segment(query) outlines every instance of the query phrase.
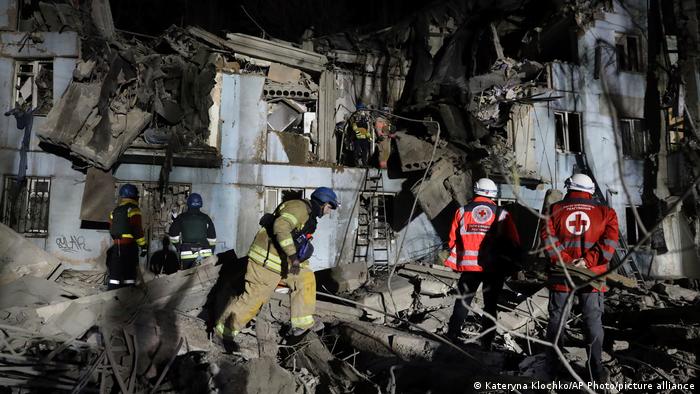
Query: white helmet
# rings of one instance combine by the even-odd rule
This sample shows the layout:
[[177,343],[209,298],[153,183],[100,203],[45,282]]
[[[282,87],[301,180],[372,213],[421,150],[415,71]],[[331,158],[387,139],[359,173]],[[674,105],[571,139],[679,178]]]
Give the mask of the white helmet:
[[595,194],[595,185],[590,177],[584,174],[577,173],[570,177],[566,182],[566,186],[568,190],[574,190],[586,192],[591,194]]
[[477,195],[486,197],[493,198],[497,197],[498,190],[496,184],[490,179],[486,178],[482,178],[475,182],[473,190],[474,194]]

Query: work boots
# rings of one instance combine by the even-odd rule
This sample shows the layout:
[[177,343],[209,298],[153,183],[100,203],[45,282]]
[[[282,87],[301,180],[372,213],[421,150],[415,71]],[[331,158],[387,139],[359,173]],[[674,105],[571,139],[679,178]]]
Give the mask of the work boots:
[[304,335],[310,331],[317,332],[318,332],[324,329],[325,327],[324,323],[322,321],[316,320],[313,326],[309,328],[292,328],[291,332],[291,336],[295,337],[299,337]]

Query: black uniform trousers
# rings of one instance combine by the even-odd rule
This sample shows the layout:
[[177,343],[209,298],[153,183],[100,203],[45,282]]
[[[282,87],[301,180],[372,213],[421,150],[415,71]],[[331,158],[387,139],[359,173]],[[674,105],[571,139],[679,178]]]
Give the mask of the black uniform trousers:
[[[505,279],[503,273],[487,272],[463,272],[458,282],[458,287],[459,297],[456,299],[452,315],[448,324],[448,335],[454,337],[460,333],[469,311],[467,306],[470,305],[479,286],[483,281],[484,311],[495,318],[497,314],[498,299],[501,293]],[[496,330],[493,329],[482,336],[482,346],[489,347],[496,335]],[[485,315],[482,320],[482,333],[487,331],[495,326],[495,322]]]
[[[602,323],[602,318],[604,307],[604,297],[602,292],[577,292],[583,315],[584,327],[584,332],[587,344],[588,361],[587,366],[590,379],[598,381],[602,377],[604,372],[602,362],[602,349],[604,334]],[[564,320],[564,325],[561,329],[562,333],[559,337],[559,346],[561,347],[565,326],[571,309],[566,307],[566,300],[569,294],[568,292],[560,292],[550,291],[548,310],[550,319],[547,329],[546,337],[548,341],[553,343],[559,330],[560,321]],[[555,376],[558,372],[560,361],[555,351],[550,348],[547,353],[549,373]]]
[[107,252],[108,284],[108,290],[116,289],[129,286],[135,286],[139,261],[139,248],[135,242],[124,244],[113,244]]

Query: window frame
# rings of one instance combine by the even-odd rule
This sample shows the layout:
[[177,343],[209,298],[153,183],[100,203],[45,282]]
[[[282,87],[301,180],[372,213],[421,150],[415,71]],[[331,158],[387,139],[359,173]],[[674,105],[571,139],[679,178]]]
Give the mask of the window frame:
[[[622,144],[623,157],[628,159],[637,160],[643,160],[645,157],[649,148],[650,135],[643,118],[619,118],[620,135]],[[636,151],[638,145],[633,143],[631,139],[638,134],[641,135],[642,142],[641,145],[641,151]],[[627,124],[628,131],[629,135],[625,135],[623,124]]]
[[[643,72],[644,68],[642,59],[641,40],[639,34],[629,33],[615,33],[615,46],[617,70],[621,72]],[[635,41],[634,57],[631,56],[630,49],[630,43],[631,39]]]
[[[28,238],[48,238],[49,234],[49,223],[50,211],[52,178],[45,176],[26,176],[14,200],[23,204],[18,208],[9,202],[13,188],[17,185],[16,180],[16,175],[6,174],[3,179],[2,212],[0,221],[17,232]],[[42,204],[39,210],[39,219],[30,217],[32,212],[36,212],[34,206],[38,206],[38,204]],[[46,190],[37,190],[40,183],[47,184]],[[32,201],[38,197],[41,201],[40,202]]]
[[[35,109],[34,116],[46,116],[53,107],[54,103],[54,59],[15,59],[14,63],[13,84],[12,99],[15,107],[27,109],[24,104],[29,100],[24,99],[20,99],[21,89],[23,85],[20,85],[20,78],[27,75],[31,80],[31,87],[32,87],[30,108]],[[39,88],[36,82],[40,74],[42,67],[47,64],[51,64],[51,75],[50,88],[51,96],[48,104],[44,110],[37,110],[39,103]],[[32,65],[32,72],[21,71],[22,65]]]
[[[582,115],[580,112],[560,111],[554,111],[555,123],[555,147],[558,151],[567,153],[580,154],[583,152],[583,128]],[[572,115],[576,116],[578,124],[578,150],[573,150],[571,145],[572,131],[570,128],[570,119]],[[559,122],[561,118],[561,134],[558,126]],[[560,145],[560,138],[562,143]]]

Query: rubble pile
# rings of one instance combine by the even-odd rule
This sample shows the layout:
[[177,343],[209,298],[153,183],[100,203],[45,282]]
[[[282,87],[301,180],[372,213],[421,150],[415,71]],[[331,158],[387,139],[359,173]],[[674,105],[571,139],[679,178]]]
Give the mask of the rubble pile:
[[[489,349],[479,345],[483,300],[479,290],[472,304],[474,315],[467,319],[462,337],[451,342],[443,336],[456,298],[456,284],[460,275],[439,265],[420,262],[401,264],[395,271],[369,270],[365,264],[348,264],[316,273],[319,289],[316,315],[327,324],[323,331],[298,338],[289,336],[289,295],[277,292],[252,323],[236,337],[238,347],[235,351],[207,336],[211,323],[227,299],[241,290],[246,263],[227,253],[189,270],[152,279],[137,287],[105,292],[95,273],[64,271],[52,280],[26,276],[13,280],[2,289],[17,288],[10,298],[4,296],[0,313],[0,386],[26,388],[34,392],[50,391],[195,392],[395,392],[460,392],[473,381],[532,382],[545,377],[542,340],[547,323],[548,291],[543,282],[541,272],[533,271],[507,281],[500,302],[497,339]],[[646,283],[651,289],[621,286],[614,276],[606,297],[604,362],[611,373],[611,382],[686,383],[697,381],[697,340],[700,336],[699,293],[670,283]],[[587,354],[576,308],[562,350],[576,372],[583,373]],[[642,392],[673,392],[652,390]]]

